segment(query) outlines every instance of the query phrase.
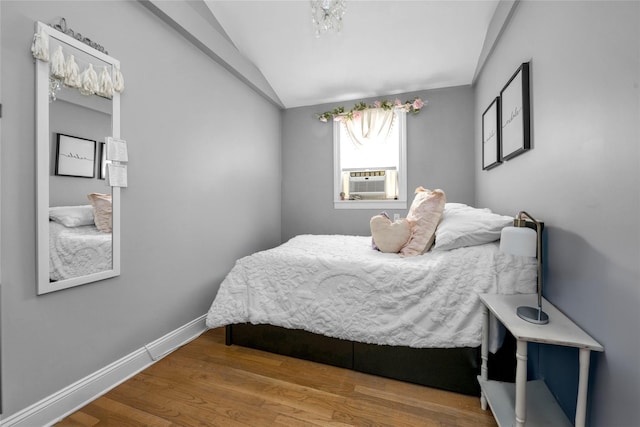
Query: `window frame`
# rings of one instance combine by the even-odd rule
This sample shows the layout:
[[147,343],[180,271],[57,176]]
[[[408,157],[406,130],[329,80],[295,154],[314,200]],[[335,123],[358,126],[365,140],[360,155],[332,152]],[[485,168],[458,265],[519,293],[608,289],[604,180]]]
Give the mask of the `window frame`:
[[333,201],[334,209],[407,209],[407,138],[406,119],[407,113],[400,109],[395,109],[397,124],[399,131],[399,146],[398,183],[398,200],[341,200],[339,195],[342,184],[341,175],[340,151],[341,135],[340,128],[341,122],[334,120],[333,125],[334,174],[333,185],[333,192],[334,196]]

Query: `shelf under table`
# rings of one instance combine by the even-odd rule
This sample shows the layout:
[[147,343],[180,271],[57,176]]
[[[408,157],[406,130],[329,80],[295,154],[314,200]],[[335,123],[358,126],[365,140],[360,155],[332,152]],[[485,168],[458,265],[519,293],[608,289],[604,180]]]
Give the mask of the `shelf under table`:
[[[527,381],[526,388],[526,426],[572,427],[573,425],[564,413],[545,384],[543,380]],[[515,383],[485,380],[478,376],[478,381],[497,422],[500,427],[509,427],[515,425]]]

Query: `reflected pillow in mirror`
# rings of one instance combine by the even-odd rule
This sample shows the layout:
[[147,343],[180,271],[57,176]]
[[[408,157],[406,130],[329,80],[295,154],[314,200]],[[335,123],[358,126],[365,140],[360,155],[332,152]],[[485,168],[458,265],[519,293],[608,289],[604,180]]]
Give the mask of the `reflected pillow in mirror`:
[[77,206],[67,206],[49,207],[49,219],[65,226],[66,227],[74,227],[90,225],[94,225],[94,220],[93,207],[90,205],[81,205]]
[[101,232],[112,233],[112,197],[110,194],[92,193],[87,196],[93,206],[94,214],[94,219],[95,225]]

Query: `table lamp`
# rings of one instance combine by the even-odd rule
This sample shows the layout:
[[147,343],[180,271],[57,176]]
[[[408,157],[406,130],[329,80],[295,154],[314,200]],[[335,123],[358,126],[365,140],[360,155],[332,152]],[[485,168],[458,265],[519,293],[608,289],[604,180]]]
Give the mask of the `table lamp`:
[[543,283],[542,260],[542,231],[545,223],[540,222],[535,219],[525,211],[521,211],[515,218],[512,226],[503,228],[501,233],[500,250],[505,253],[518,256],[537,257],[537,283],[538,307],[523,306],[517,307],[517,315],[521,318],[529,322],[542,325],[549,323],[549,317],[542,309],[542,291]]

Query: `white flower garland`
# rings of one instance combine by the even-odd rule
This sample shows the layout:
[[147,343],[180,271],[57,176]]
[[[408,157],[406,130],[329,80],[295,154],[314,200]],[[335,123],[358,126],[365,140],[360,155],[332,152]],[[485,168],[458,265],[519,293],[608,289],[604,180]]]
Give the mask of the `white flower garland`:
[[407,112],[411,112],[415,114],[419,113],[424,106],[427,105],[428,101],[423,101],[418,97],[417,97],[410,101],[405,101],[403,104],[398,98],[393,102],[386,100],[380,101],[376,101],[371,105],[364,102],[357,103],[351,110],[345,111],[344,107],[337,107],[332,110],[317,115],[318,119],[323,122],[328,122],[331,118],[335,121],[350,120],[360,117],[362,111],[369,109],[380,108],[384,110],[389,110],[397,108]]

